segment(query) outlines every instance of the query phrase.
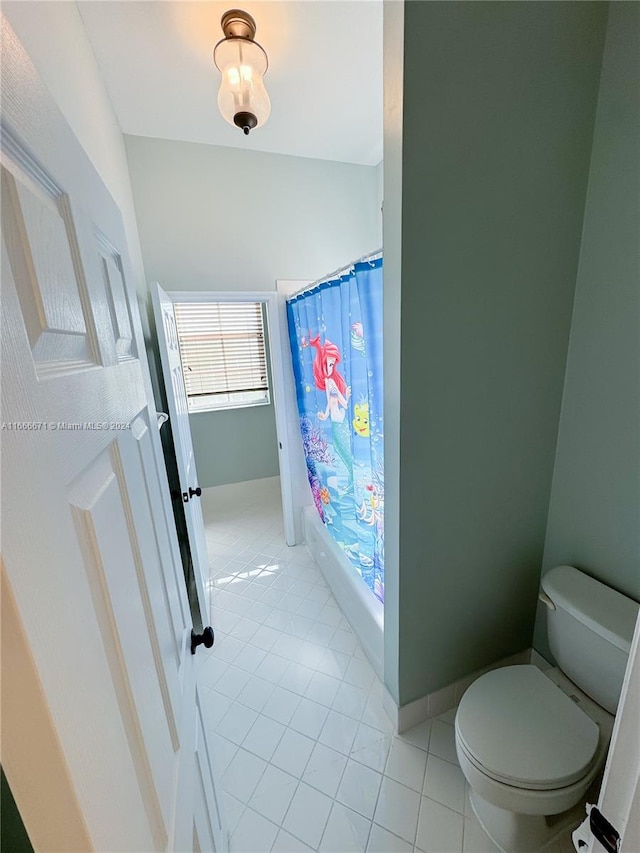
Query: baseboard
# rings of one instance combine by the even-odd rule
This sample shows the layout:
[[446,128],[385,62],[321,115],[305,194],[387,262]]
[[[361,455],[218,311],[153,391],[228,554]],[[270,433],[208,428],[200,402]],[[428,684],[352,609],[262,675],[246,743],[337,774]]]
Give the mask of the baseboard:
[[251,496],[261,491],[278,492],[280,484],[280,477],[276,475],[249,480],[203,487],[203,493],[209,493],[212,495],[233,495],[234,497],[245,492]]
[[532,647],[531,652],[531,656],[530,663],[536,666],[543,671],[554,668],[554,664],[550,662],[541,655],[534,649]]
[[396,732],[401,733],[410,729],[430,718],[435,717],[457,706],[464,693],[471,683],[486,672],[506,666],[534,663],[542,669],[546,668],[550,665],[532,648],[528,648],[519,653],[500,660],[475,672],[470,675],[451,684],[400,707],[396,703],[394,699],[385,687],[383,697],[383,706],[393,725]]

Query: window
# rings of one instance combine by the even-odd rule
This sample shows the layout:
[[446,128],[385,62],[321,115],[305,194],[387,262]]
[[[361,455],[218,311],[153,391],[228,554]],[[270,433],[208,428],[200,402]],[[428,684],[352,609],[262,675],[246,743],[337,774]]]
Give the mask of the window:
[[262,303],[226,303],[175,303],[174,307],[184,379],[187,392],[189,413],[267,404],[270,403]]

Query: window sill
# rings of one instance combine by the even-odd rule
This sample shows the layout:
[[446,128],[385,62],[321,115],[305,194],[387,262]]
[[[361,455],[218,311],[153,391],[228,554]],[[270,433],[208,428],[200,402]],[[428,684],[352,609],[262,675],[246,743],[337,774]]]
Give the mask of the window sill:
[[188,411],[188,415],[209,414],[215,412],[220,412],[241,409],[248,409],[258,407],[270,406],[272,401],[268,400],[266,401],[244,403],[228,404],[223,406],[190,410]]

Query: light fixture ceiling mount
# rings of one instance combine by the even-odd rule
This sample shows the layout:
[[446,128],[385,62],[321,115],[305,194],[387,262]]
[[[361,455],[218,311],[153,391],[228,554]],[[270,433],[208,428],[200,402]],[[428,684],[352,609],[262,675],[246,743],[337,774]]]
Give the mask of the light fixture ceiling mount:
[[225,37],[214,48],[214,61],[221,73],[221,82],[218,94],[218,105],[223,118],[230,124],[242,129],[246,136],[253,129],[264,124],[270,115],[270,100],[265,88],[263,79],[268,67],[267,55],[263,48],[255,41],[256,25],[253,17],[243,10],[231,9],[224,13],[221,20],[221,26]]
[[222,16],[221,25],[225,38],[243,38],[251,40],[255,40],[256,28],[255,21],[251,15],[242,10],[234,9],[228,11]]

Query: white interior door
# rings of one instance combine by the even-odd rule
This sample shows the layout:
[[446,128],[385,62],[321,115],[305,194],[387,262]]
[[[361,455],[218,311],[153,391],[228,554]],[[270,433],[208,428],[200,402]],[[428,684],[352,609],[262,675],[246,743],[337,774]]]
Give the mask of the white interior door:
[[312,495],[309,485],[306,463],[300,428],[300,418],[297,405],[297,394],[290,347],[286,302],[287,298],[313,283],[307,280],[277,280],[276,284],[278,299],[278,316],[281,332],[281,360],[283,368],[284,385],[283,402],[284,429],[286,430],[288,463],[290,473],[296,544],[304,542],[303,523],[303,509],[313,503]]
[[49,95],[4,17],[2,21],[2,420],[2,764],[35,850],[87,851],[224,850],[227,846],[202,719],[195,665],[190,646],[191,621],[156,422],[136,300],[119,211]]
[[[620,853],[636,853],[640,848],[640,615],[637,621],[628,664],[598,802],[598,809],[619,834],[621,840]],[[589,853],[606,853],[605,847],[593,837]]]
[[[288,413],[292,403],[295,407],[295,389],[292,396],[286,382],[286,365],[290,358],[286,347],[286,321],[283,327],[281,318],[283,309],[276,292],[252,291],[226,292],[222,291],[185,291],[166,293],[156,284],[152,284],[152,294],[158,338],[163,338],[160,348],[167,397],[174,397],[168,403],[171,417],[179,421],[180,427],[173,432],[176,453],[185,471],[192,465],[194,471],[192,440],[189,426],[187,398],[181,366],[178,343],[175,334],[176,325],[173,303],[207,303],[258,302],[265,305],[268,331],[273,399],[274,403],[285,541],[290,547],[302,542],[302,526],[295,521],[295,514],[299,512],[295,502],[291,444],[289,440]],[[197,535],[197,542],[206,550],[204,536]],[[302,446],[296,419],[297,441]]]
[[205,579],[209,573],[209,565],[200,499],[201,490],[198,480],[189,421],[188,400],[182,370],[176,323],[172,299],[156,282],[151,287],[152,301],[162,368],[183,504],[193,564],[195,583],[201,614],[209,613],[205,590]]

